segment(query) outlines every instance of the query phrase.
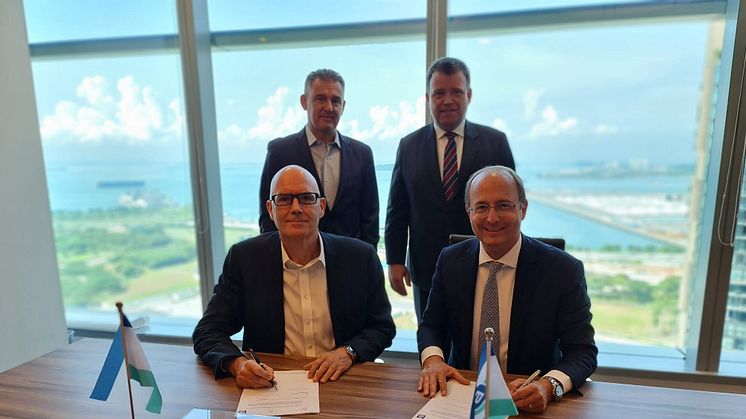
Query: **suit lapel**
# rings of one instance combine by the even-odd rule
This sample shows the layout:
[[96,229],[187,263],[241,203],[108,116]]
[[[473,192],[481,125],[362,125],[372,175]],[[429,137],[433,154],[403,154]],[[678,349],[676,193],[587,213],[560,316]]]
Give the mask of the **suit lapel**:
[[511,354],[515,354],[521,346],[522,336],[525,329],[524,326],[530,311],[535,288],[535,282],[539,275],[538,266],[536,262],[536,249],[534,244],[526,236],[522,235],[522,243],[518,263],[515,280],[511,313],[510,332],[508,356],[509,371],[510,370],[511,360]]
[[463,290],[461,293],[455,295],[461,295],[461,300],[459,303],[460,311],[458,315],[459,329],[463,331],[463,337],[459,345],[466,361],[462,368],[469,368],[471,350],[471,346],[473,335],[474,301],[478,268],[479,242],[477,239],[470,239],[468,248],[464,252],[458,265],[459,269],[457,275],[461,276],[464,280],[458,281]]
[[459,179],[458,177],[459,188],[463,187],[468,179],[465,175],[467,173],[472,173],[481,168],[482,167],[476,167],[480,150],[481,140],[476,132],[467,121],[465,121],[464,132],[464,139],[462,153],[461,163],[459,167]]
[[312,174],[320,188],[320,194],[324,195],[323,185],[322,184],[318,173],[316,169],[308,142],[308,138],[304,127],[298,134],[296,138],[296,150],[298,150],[297,161],[299,165],[307,170]]
[[425,165],[426,183],[432,186],[432,190],[435,200],[440,206],[445,204],[445,194],[440,173],[439,159],[437,147],[436,135],[433,123],[431,123],[426,130],[424,130],[425,135],[421,138],[418,156],[422,156],[422,164]]
[[349,140],[345,137],[339,134],[340,148],[340,169],[339,182],[335,202],[338,203],[343,198],[347,184],[347,180],[350,178],[351,174],[354,170],[351,166],[353,159],[349,158],[352,152]]
[[284,350],[285,334],[284,303],[284,283],[281,247],[279,234],[275,233],[273,241],[269,245],[269,249],[268,254],[271,259],[265,264],[268,281],[261,281],[268,284],[268,301],[266,301],[267,318],[271,324],[273,319],[277,319],[278,326],[267,330],[272,337],[268,340],[281,354]]
[[334,239],[327,234],[322,232],[322,245],[324,246],[326,269],[327,292],[329,301],[329,312],[336,343],[337,339],[337,334],[335,318],[335,308],[341,306],[338,302],[345,298],[342,285],[340,282],[342,277],[339,257],[337,255],[337,251]]

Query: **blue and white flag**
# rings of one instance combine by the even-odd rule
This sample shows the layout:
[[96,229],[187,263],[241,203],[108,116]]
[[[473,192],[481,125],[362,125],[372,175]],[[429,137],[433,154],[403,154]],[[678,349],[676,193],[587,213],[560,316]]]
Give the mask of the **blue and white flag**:
[[[482,419],[498,417],[502,417],[519,414],[517,410],[502,375],[496,356],[492,354],[492,346],[489,340],[485,342],[480,359],[477,379],[473,398],[470,419]],[[489,378],[487,375],[487,362],[489,362]],[[486,395],[489,381],[489,396]],[[490,415],[487,416],[486,406]]]
[[152,393],[146,407],[147,411],[160,414],[162,406],[162,398],[151,369],[133,327],[126,316],[122,314],[124,328],[120,326],[110,348],[90,398],[105,401],[109,396],[124,359],[123,333],[127,348],[128,371],[131,379],[138,381],[142,387],[153,387]]

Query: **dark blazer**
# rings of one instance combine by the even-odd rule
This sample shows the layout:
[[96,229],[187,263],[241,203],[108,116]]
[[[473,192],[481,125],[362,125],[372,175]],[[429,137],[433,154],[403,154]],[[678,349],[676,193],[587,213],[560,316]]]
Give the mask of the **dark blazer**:
[[488,165],[503,165],[515,169],[515,163],[505,134],[494,129],[466,121],[461,163],[459,171],[457,196],[449,202],[445,200],[438,160],[434,126],[430,124],[401,139],[398,149],[390,187],[385,229],[385,243],[387,264],[404,264],[407,251],[407,236],[409,239],[409,256],[407,265],[413,282],[424,289],[429,289],[438,255],[442,249],[448,245],[449,234],[473,234],[464,205],[465,183],[474,172]]
[[[223,358],[242,355],[229,338],[243,328],[243,350],[250,348],[260,352],[283,353],[285,338],[282,259],[279,232],[270,232],[232,245],[225,260],[223,271],[204,315],[195,328],[193,339],[195,353],[206,363],[214,368],[216,377],[227,376],[220,366]],[[325,253],[329,307],[336,346],[351,345],[358,354],[358,361],[372,361],[390,345],[395,334],[395,327],[391,314],[391,308],[385,289],[381,263],[374,248],[362,241],[325,233],[321,233]]]
[[[594,330],[591,324],[590,305],[582,262],[562,251],[526,236],[522,236],[522,246],[519,255],[512,302],[507,365],[507,373],[528,375],[539,368],[544,373],[556,368],[568,375],[576,388],[581,386],[597,367],[597,348],[594,342]],[[479,247],[478,239],[470,239],[444,249],[439,258],[427,307],[417,333],[419,352],[432,345],[443,347],[451,343],[449,364],[460,369],[468,369],[470,365],[474,303]]]
[[[379,239],[379,201],[374,162],[372,152],[368,145],[340,134],[341,151],[340,168],[340,179],[333,210],[328,209],[318,225],[321,231],[360,239],[376,247]],[[313,175],[319,186],[323,197],[324,191],[312,157],[304,127],[300,132],[286,137],[273,140],[269,143],[261,180],[259,199],[260,207],[260,216],[259,223],[261,232],[276,231],[277,229],[267,212],[265,203],[269,199],[271,178],[283,167],[293,164],[303,167]]]

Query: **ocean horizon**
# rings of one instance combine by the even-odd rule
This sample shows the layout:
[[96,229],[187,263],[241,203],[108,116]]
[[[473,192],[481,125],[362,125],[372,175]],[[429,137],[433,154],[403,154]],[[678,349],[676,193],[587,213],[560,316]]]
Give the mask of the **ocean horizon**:
[[[590,194],[643,195],[657,194],[686,195],[690,188],[691,174],[679,172],[649,176],[547,176],[548,168],[540,170],[518,169],[524,180],[529,201],[527,216],[522,225],[522,230],[528,235],[565,238],[568,247],[594,249],[606,246],[635,247],[663,246],[664,243],[614,227],[574,213],[531,200],[532,193]],[[192,197],[188,167],[184,165],[146,164],[72,164],[48,168],[47,177],[52,211],[83,211],[97,209],[105,210],[126,206],[147,206],[153,199],[172,205],[191,205]],[[259,210],[259,187],[262,163],[228,164],[221,167],[221,175],[223,211],[226,222],[257,224]],[[380,226],[383,231],[392,164],[380,164],[376,169],[380,206]]]

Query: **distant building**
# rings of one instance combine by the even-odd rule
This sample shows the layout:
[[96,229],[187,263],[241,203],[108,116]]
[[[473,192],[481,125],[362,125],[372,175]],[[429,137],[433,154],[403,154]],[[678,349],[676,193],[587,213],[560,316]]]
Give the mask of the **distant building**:
[[726,314],[726,319],[724,328],[723,349],[746,350],[746,177],[743,178],[741,187],[733,256]]

